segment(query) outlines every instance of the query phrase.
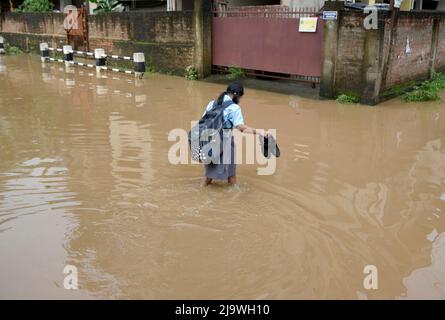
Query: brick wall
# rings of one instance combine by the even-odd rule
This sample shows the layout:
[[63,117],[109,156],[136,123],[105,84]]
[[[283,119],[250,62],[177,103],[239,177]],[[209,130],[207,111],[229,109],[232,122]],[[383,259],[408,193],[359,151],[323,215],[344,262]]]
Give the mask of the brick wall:
[[171,72],[177,74],[182,74],[184,69],[189,65],[193,65],[194,49],[193,11],[183,11],[181,12],[142,12],[108,13],[90,16],[88,21],[90,48],[104,48],[106,52],[110,52],[120,55],[130,55],[134,52],[141,51],[145,53],[147,61],[150,61],[155,69],[162,72]]
[[329,36],[324,38],[324,55],[320,94],[325,97],[334,98],[341,93],[353,93],[359,96],[363,103],[374,104],[397,94],[418,82],[429,78],[433,71],[445,71],[445,14],[440,12],[400,12],[393,31],[390,14],[379,12],[378,30],[365,30],[363,23],[365,13],[357,11],[341,11],[338,21],[326,23],[324,32]]
[[412,16],[401,16],[398,21],[391,55],[389,61],[389,65],[386,79],[382,88],[383,90],[415,80],[420,80],[428,78],[429,74],[429,65],[431,53],[431,47],[433,34],[432,30],[433,26],[433,17],[416,17]]
[[364,47],[365,33],[363,27],[363,17],[360,15],[349,15],[341,19],[339,26],[337,57],[335,72],[336,86],[336,90],[340,92],[356,92],[360,91],[362,86],[361,79],[356,76],[361,74],[363,67]]
[[[193,11],[182,11],[180,12],[140,12],[108,13],[88,16],[88,23],[90,52],[97,48],[103,48],[107,53],[121,55],[131,55],[135,52],[144,52],[147,60],[157,71],[181,74],[188,65],[194,64],[194,51],[195,41],[194,36]],[[19,46],[26,50],[37,51],[39,42],[47,42],[54,47],[60,47],[66,43],[66,33],[63,27],[64,15],[59,13],[8,13],[1,16],[0,21],[0,32],[11,44]]]

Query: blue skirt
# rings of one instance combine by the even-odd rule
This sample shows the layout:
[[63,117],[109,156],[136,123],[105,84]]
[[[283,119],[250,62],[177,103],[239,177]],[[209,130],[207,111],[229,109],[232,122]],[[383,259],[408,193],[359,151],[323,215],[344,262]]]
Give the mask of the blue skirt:
[[[208,178],[218,180],[226,180],[230,177],[236,176],[235,149],[234,137],[232,136],[230,140],[230,151],[231,149],[230,155],[224,155],[224,152],[221,153],[220,160],[220,164],[205,164],[205,176]],[[224,147],[223,150],[227,150]]]

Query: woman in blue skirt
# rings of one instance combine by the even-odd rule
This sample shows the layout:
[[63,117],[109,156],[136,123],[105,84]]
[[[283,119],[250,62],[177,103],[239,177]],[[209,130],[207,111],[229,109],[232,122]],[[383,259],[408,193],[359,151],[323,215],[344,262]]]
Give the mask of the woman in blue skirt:
[[[263,133],[266,138],[268,135],[267,131],[259,129],[255,129],[245,125],[241,109],[239,105],[240,100],[244,93],[244,89],[241,83],[235,82],[229,85],[226,91],[221,93],[217,100],[217,104],[220,105],[228,101],[232,100],[232,104],[223,110],[225,134],[227,138],[227,133],[229,133],[229,137],[225,141],[229,141],[231,150],[230,157],[224,157],[224,151],[221,155],[221,160],[219,164],[205,164],[205,178],[203,184],[205,186],[209,185],[214,180],[226,180],[231,185],[236,184],[236,177],[235,148],[234,139],[231,132],[234,127],[244,133],[257,134]],[[212,109],[215,101],[213,100],[208,105],[205,112],[206,112]],[[224,146],[222,150],[228,150]]]

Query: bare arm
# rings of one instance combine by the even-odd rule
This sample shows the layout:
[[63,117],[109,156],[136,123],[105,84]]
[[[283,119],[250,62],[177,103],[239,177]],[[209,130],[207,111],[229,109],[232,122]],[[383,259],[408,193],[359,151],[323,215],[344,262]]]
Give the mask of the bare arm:
[[261,134],[265,136],[266,137],[268,137],[268,132],[267,130],[259,129],[252,128],[244,124],[240,125],[236,126],[238,127],[235,127],[243,133],[254,134]]

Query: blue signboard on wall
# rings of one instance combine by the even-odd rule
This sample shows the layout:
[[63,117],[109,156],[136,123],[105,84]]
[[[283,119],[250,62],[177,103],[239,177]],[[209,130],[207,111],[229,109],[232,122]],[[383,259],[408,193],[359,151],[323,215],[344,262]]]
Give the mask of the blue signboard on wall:
[[337,20],[338,16],[338,12],[336,11],[323,11],[323,20]]

